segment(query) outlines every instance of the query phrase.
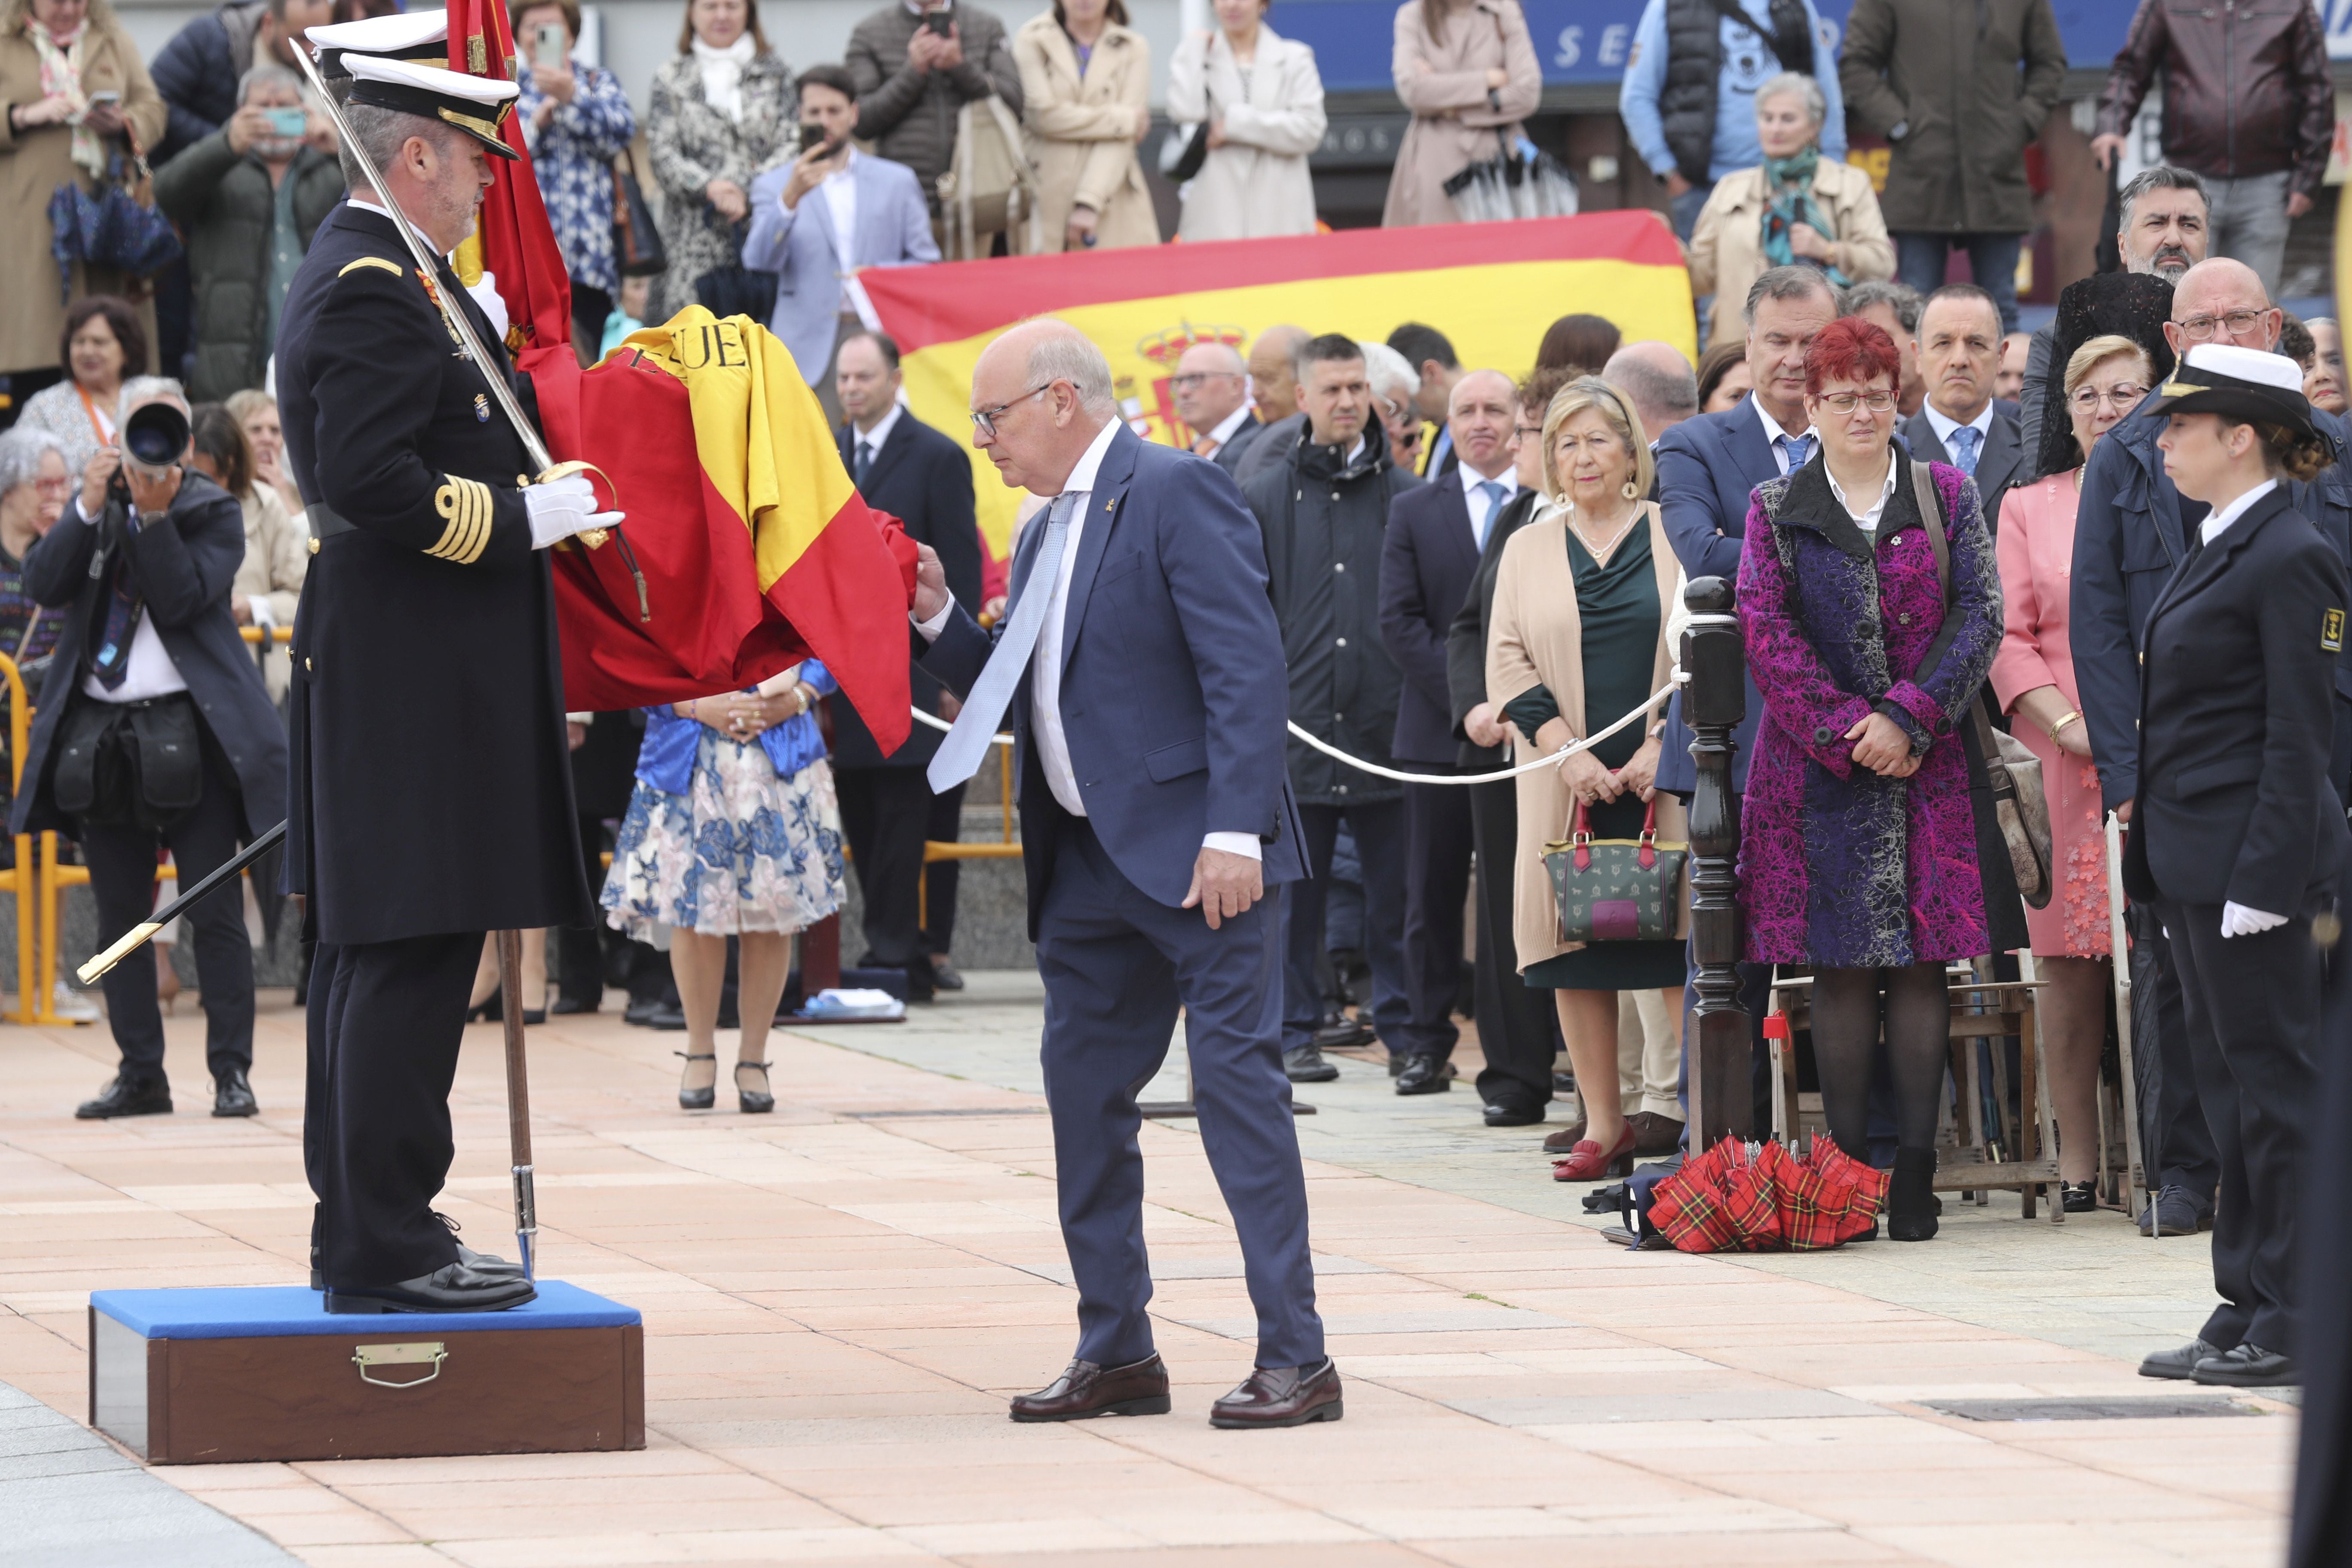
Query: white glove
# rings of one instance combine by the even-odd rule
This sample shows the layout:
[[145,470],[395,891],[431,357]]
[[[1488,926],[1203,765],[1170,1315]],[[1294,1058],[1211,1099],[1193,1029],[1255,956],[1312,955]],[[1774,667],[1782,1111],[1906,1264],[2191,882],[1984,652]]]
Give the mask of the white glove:
[[593,485],[584,475],[574,474],[549,482],[531,486],[523,490],[534,549],[545,549],[558,542],[593,529],[612,529],[625,520],[624,511],[598,511]]
[[497,276],[493,271],[484,270],[476,283],[466,290],[489,319],[497,340],[503,342],[509,330],[509,322],[508,309],[497,287]]
[[2259,933],[2286,923],[2288,917],[2250,909],[2233,902],[2225,902],[2221,915],[2221,934],[2225,939]]

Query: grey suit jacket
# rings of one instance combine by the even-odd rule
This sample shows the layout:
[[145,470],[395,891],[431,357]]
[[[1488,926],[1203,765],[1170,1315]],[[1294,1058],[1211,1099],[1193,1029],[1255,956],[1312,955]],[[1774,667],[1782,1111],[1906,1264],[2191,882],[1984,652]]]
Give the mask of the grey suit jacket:
[[[751,186],[751,227],[741,249],[744,267],[778,273],[779,284],[771,330],[788,348],[805,380],[814,386],[828,369],[845,300],[838,248],[829,205],[819,189],[806,194],[794,209],[785,210],[780,199],[792,173],[789,163],[761,174]],[[914,173],[904,165],[860,153],[850,163],[856,195],[856,230],[851,254],[856,268],[936,263],[940,256],[929,227],[929,208]]]

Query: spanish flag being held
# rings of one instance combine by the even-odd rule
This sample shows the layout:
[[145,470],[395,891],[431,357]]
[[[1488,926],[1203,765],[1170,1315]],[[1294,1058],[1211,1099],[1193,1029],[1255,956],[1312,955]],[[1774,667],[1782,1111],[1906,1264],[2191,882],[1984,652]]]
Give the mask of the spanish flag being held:
[[610,482],[628,517],[625,531],[645,579],[652,619],[641,620],[636,586],[618,549],[558,546],[554,566],[567,709],[590,711],[677,700],[751,686],[808,655],[823,660],[887,754],[902,743],[910,729],[906,616],[917,553],[894,520],[867,508],[846,474],[820,405],[779,340],[748,317],[718,318],[692,305],[663,325],[636,333],[584,373],[551,358],[533,377],[543,428],[555,456],[593,462]]

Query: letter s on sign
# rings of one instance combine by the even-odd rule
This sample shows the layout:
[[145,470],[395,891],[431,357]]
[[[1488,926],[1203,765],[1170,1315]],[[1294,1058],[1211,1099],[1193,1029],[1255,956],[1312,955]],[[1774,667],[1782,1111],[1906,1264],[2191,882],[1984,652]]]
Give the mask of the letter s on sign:
[[1560,29],[1554,62],[1556,66],[1565,68],[1576,66],[1581,58],[1581,37],[1584,29],[1580,26],[1569,26]]

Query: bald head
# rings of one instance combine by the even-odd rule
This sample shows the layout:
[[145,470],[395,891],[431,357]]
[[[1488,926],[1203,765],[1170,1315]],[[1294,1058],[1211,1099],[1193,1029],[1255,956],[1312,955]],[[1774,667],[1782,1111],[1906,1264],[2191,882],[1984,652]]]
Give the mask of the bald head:
[[1045,496],[1056,495],[1094,438],[1118,412],[1108,362],[1092,342],[1066,322],[1043,318],[1017,324],[985,347],[974,368],[971,405],[975,419],[972,445],[988,453],[1006,485]]
[[1675,346],[1658,340],[1645,340],[1623,345],[1606,362],[1601,378],[1625,395],[1633,404],[1649,440],[1654,442],[1664,431],[1698,413],[1696,378],[1691,363]]
[[2201,342],[2222,343],[2274,353],[2283,325],[2283,312],[2273,307],[2260,276],[2242,261],[2227,258],[2210,258],[2186,269],[2175,286],[2170,319],[2164,330],[2176,354],[2184,354],[2189,347]]
[[1197,436],[1212,433],[1244,405],[1247,399],[1248,385],[1243,360],[1235,349],[1221,341],[1192,343],[1179,358],[1171,382],[1177,416]]
[[1448,425],[1454,448],[1463,465],[1486,479],[1499,477],[1513,462],[1512,446],[1517,401],[1515,384],[1503,372],[1480,368],[1459,376],[1449,393]]
[[1303,328],[1286,324],[1266,328],[1251,349],[1246,363],[1260,418],[1270,423],[1297,414],[1298,355],[1311,337]]

